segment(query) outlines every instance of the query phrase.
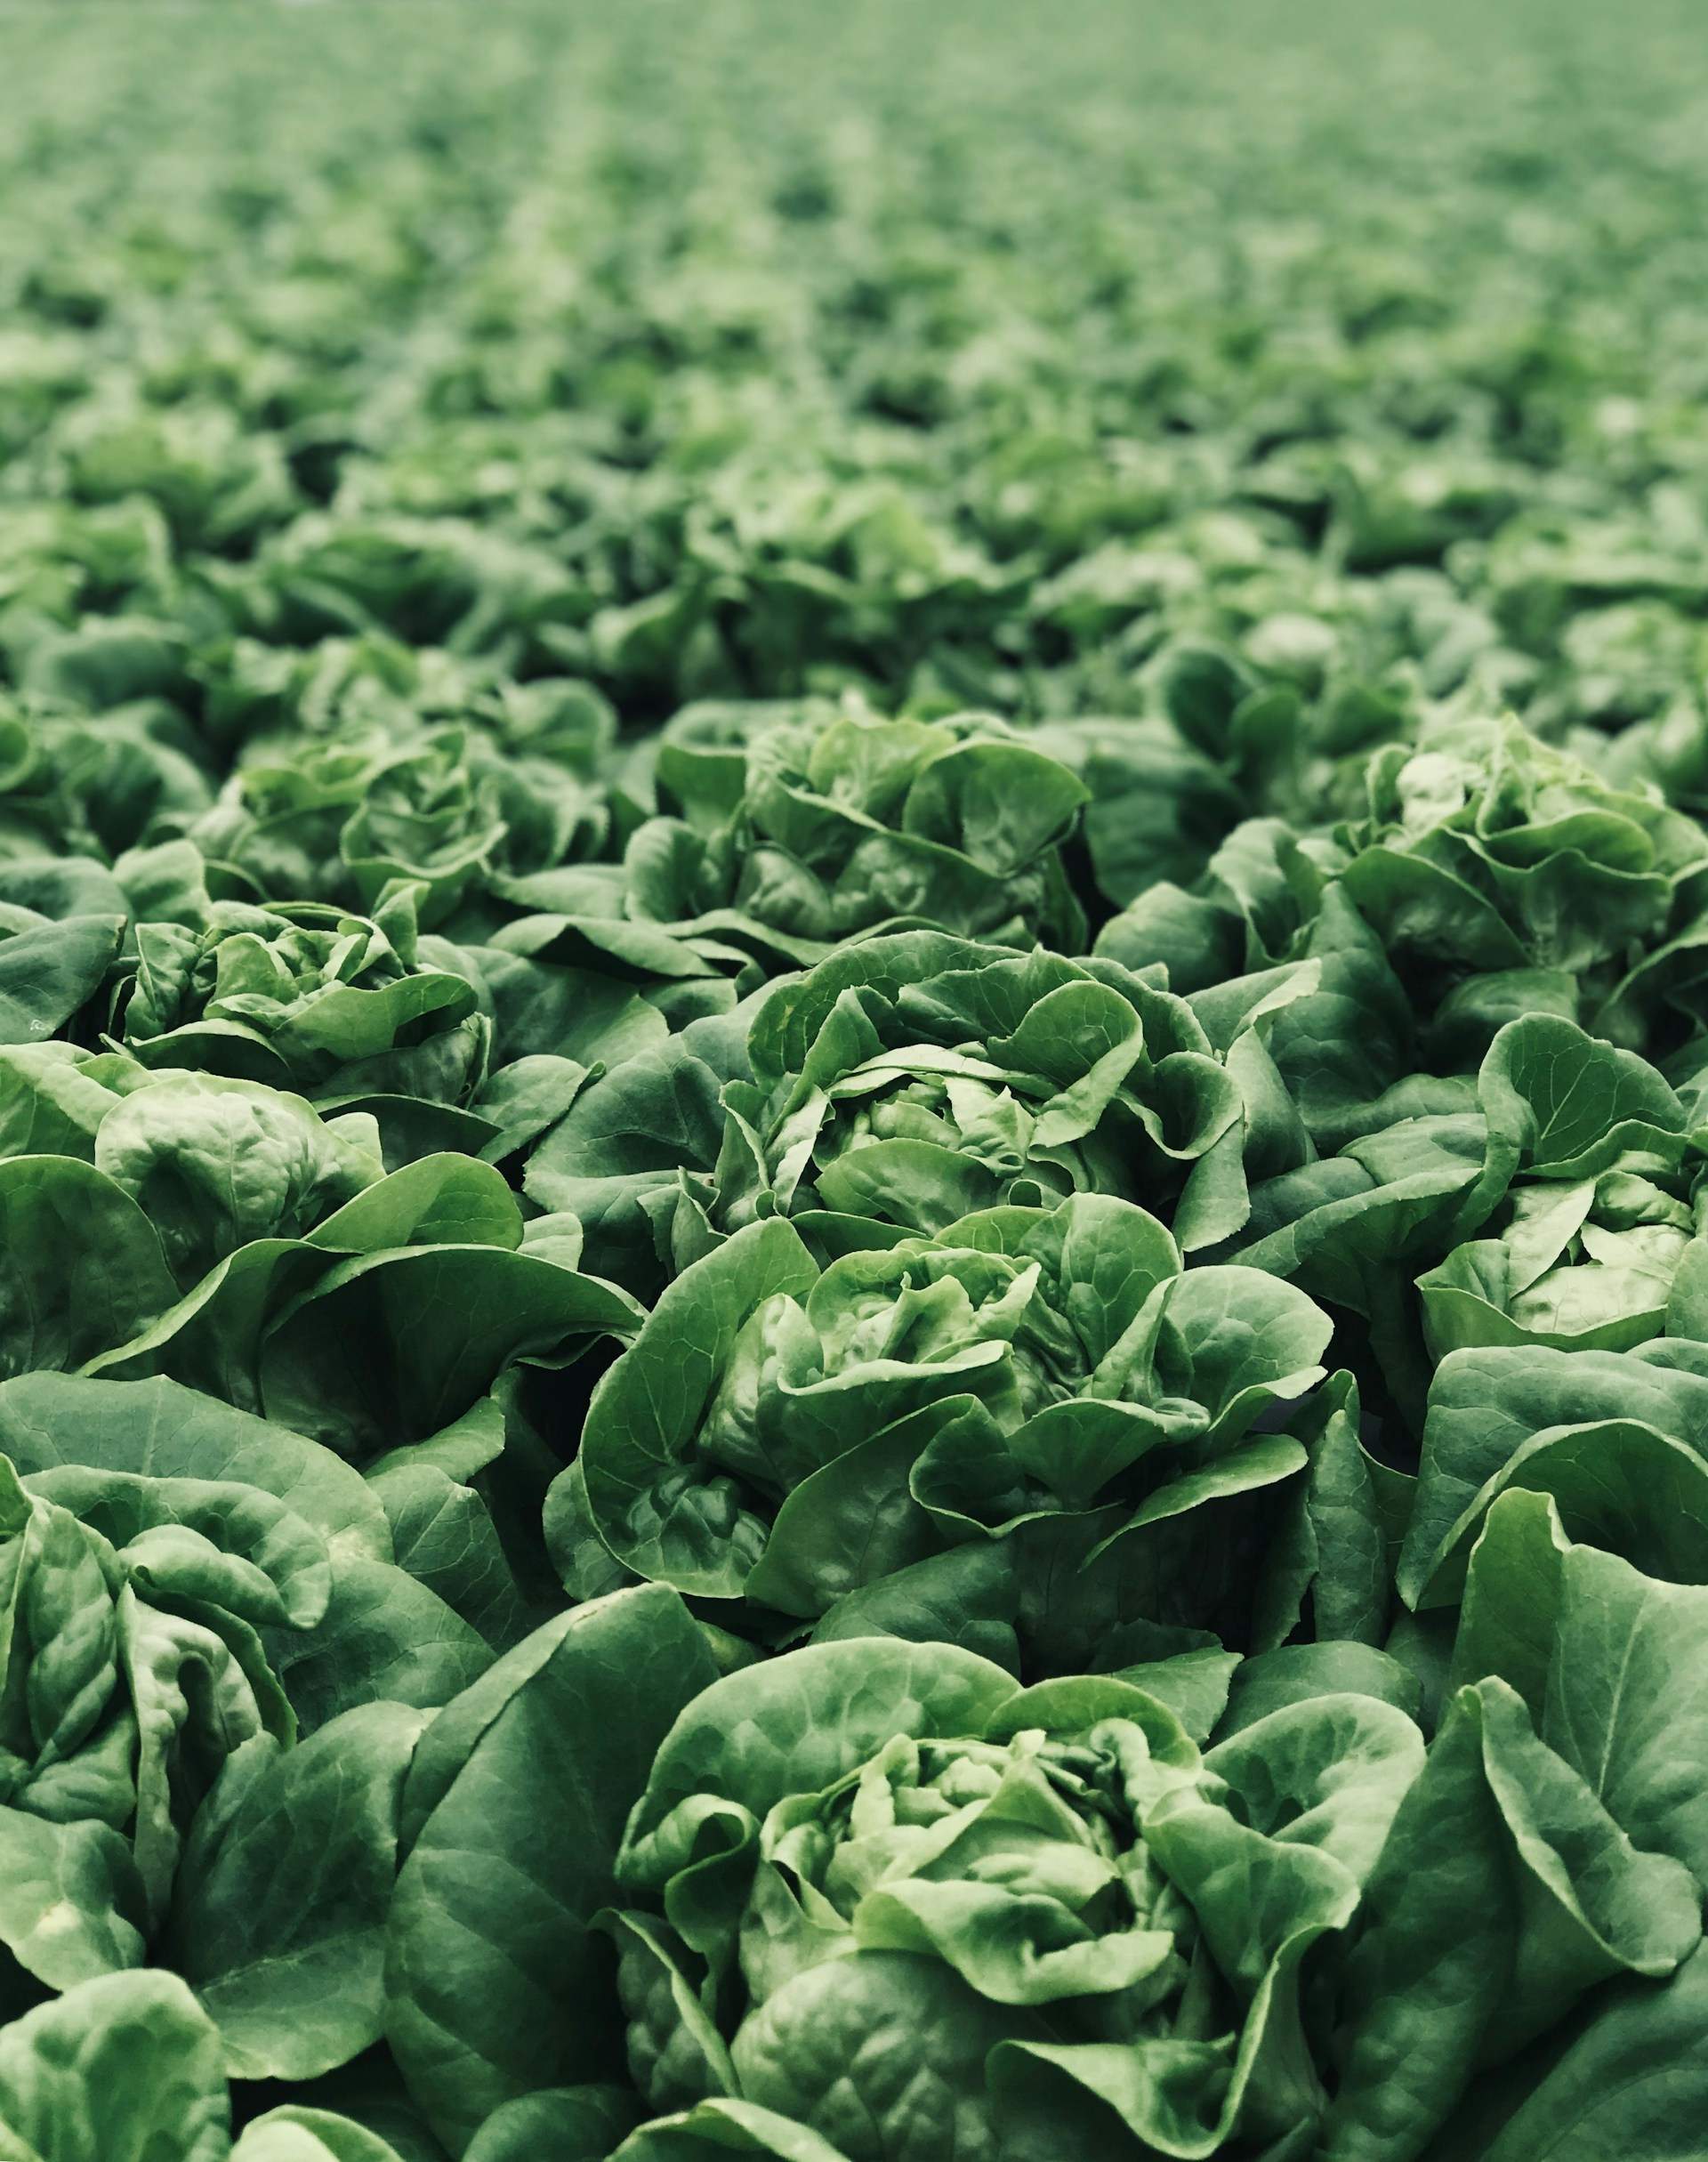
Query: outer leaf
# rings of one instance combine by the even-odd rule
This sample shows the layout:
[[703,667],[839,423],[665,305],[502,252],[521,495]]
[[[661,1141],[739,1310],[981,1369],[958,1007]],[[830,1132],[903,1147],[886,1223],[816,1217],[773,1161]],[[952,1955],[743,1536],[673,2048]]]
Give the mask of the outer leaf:
[[819,1275],[795,1230],[780,1219],[753,1224],[682,1273],[663,1295],[638,1340],[604,1378],[590,1408],[582,1444],[583,1472],[593,1520],[610,1550],[640,1576],[664,1577],[685,1593],[727,1598],[739,1594],[753,1553],[744,1556],[727,1535],[714,1540],[696,1538],[696,1507],[701,1501],[716,1509],[716,1496],[705,1484],[673,1477],[689,1467],[697,1428],[741,1327],[764,1301],[781,1293],[802,1295]]
[[395,1876],[400,1787],[425,1717],[401,1706],[375,1703],[346,1713],[286,1753],[262,1737],[229,1762],[190,1828],[165,1939],[173,1963],[192,1985],[221,2030],[228,2070],[236,2077],[309,2079],[342,2064],[379,2038],[383,2024],[383,1971],[387,1919]]
[[451,1707],[447,1730],[467,1733],[467,1754],[453,1772],[441,1754],[424,1772],[439,1794],[412,1843],[391,1916],[386,1968],[387,2036],[413,2093],[441,2137],[459,2154],[492,2109],[533,2090],[608,2073],[618,2045],[607,1944],[589,1926],[613,1891],[612,1868],[625,1817],[673,1718],[715,1674],[700,1636],[676,1596],[659,1586],[616,1593],[549,1624],[470,1696],[468,1718]]
[[47,2162],[223,2162],[230,2144],[224,2077],[216,2032],[181,1980],[163,1972],[146,1972],[93,1980],[0,2029],[0,2125]]

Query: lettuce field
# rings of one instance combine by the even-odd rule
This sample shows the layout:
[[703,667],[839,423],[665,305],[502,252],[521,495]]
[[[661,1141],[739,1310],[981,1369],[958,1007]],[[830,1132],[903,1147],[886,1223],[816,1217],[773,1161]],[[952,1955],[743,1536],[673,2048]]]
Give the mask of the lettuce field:
[[1704,2162],[1708,2138],[1708,72],[1693,6],[1008,0],[69,4],[6,12],[0,268],[0,2162]]

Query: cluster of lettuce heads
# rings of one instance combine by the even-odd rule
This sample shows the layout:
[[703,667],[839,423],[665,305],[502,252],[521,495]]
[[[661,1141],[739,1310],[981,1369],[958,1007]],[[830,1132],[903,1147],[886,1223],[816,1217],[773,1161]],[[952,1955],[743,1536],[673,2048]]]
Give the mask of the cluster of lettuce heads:
[[1708,2123],[1708,479],[1692,135],[1657,41],[1426,63],[1427,46],[1261,52],[1095,6],[1074,37],[1018,10],[981,60],[948,11],[692,11],[662,1],[567,33],[559,9],[294,11],[138,13],[104,61],[54,18],[14,26],[56,114],[6,147],[0,503],[0,2162],[1693,2162]]

